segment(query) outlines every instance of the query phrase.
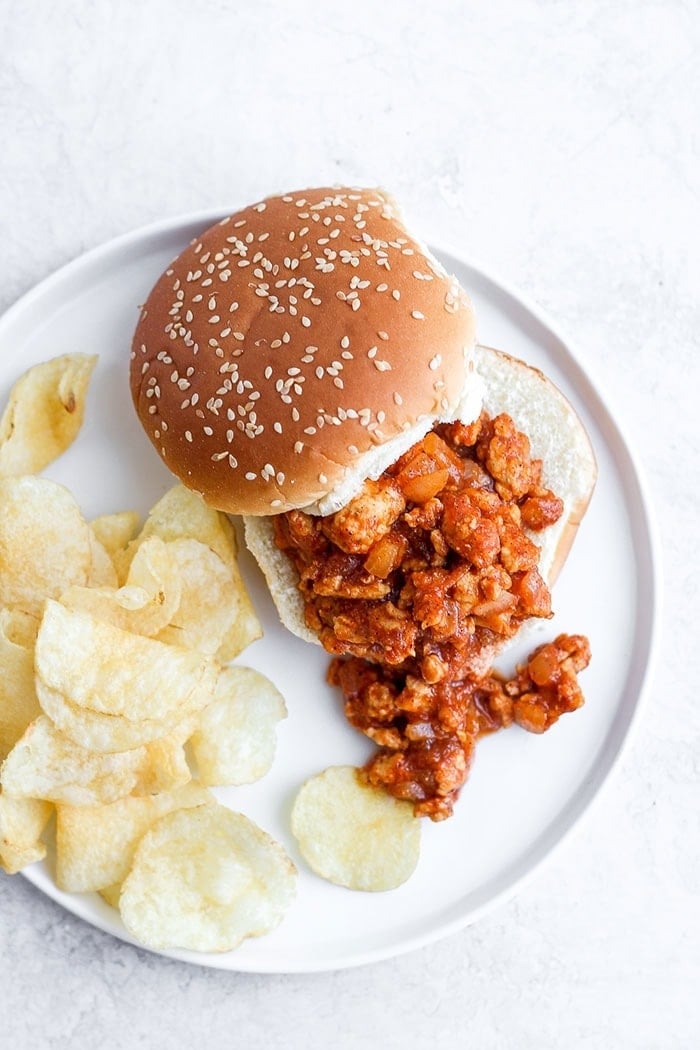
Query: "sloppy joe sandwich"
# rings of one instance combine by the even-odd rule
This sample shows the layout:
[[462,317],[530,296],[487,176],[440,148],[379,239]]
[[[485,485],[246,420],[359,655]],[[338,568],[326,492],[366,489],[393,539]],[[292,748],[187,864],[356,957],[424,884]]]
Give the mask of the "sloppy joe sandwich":
[[159,279],[142,309],[131,349],[131,387],[136,411],[151,442],[168,468],[218,510],[244,515],[246,540],[264,573],[284,625],[304,639],[321,644],[334,658],[328,677],[343,690],[347,718],[381,748],[367,768],[368,778],[436,820],[448,815],[468,771],[476,738],[513,721],[538,733],[583,702],[576,676],[589,660],[587,640],[565,634],[542,648],[507,681],[491,671],[494,656],[528,619],[551,617],[551,589],[592,493],[597,469],[589,440],[573,407],[546,377],[520,360],[476,344],[474,313],[466,292],[407,226],[390,195],[375,189],[321,188],[269,198],[222,220],[193,241]]

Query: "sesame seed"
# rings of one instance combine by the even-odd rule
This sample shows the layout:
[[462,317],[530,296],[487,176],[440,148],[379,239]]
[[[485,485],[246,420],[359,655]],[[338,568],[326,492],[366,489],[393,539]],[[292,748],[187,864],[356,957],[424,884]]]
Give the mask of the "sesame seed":
[[429,363],[429,368],[434,371],[438,369],[441,363],[441,355],[438,354],[433,357]]
[[296,441],[294,445],[294,452],[299,455],[302,451],[304,447],[304,445],[302,441]]
[[374,365],[377,370],[383,372],[391,370],[391,366],[389,362],[382,360],[374,360]]
[[420,311],[418,310],[414,310],[411,312],[411,316],[415,319],[425,319],[425,315]]

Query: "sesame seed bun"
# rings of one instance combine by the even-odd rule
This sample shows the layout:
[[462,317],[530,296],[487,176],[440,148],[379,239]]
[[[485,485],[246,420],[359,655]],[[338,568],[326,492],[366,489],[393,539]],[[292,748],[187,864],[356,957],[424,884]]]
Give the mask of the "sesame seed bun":
[[299,507],[330,514],[352,498],[367,477],[376,477],[439,420],[476,418],[481,408],[481,384],[473,369],[474,317],[469,301],[457,282],[407,229],[392,198],[376,189],[320,188],[270,198],[223,219],[190,244],[159,279],[143,307],[133,340],[130,377],[134,406],[150,440],[169,469],[214,507],[235,514],[268,515]]

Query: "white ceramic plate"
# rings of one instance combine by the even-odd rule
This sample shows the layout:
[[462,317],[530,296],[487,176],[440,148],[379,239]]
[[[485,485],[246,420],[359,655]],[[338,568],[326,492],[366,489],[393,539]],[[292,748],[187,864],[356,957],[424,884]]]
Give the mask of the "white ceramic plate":
[[[574,827],[611,773],[635,720],[651,663],[658,587],[653,529],[638,469],[609,409],[564,340],[538,310],[478,268],[446,252],[437,252],[473,296],[481,341],[506,350],[543,369],[575,403],[589,429],[599,463],[599,479],[594,499],[554,593],[555,620],[538,627],[527,648],[562,631],[587,633],[591,640],[594,660],[582,679],[588,704],[540,738],[514,728],[481,741],[473,771],[451,820],[435,825],[424,821],[421,861],[411,881],[396,891],[374,895],[354,893],[328,884],[310,873],[297,853],[287,822],[296,787],[309,775],[331,764],[364,762],[370,744],[344,722],[338,695],[325,684],[326,654],[286,633],[280,626],[261,579],[247,554],[242,566],[266,633],[239,660],[270,674],[286,697],[290,715],[280,729],[274,769],[259,784],[218,792],[223,801],[249,815],[285,845],[300,869],[298,896],[279,929],[224,956],[171,951],[170,956],[233,971],[286,972],[336,969],[385,958],[417,947],[467,925],[518,889]],[[221,216],[217,212],[177,218],[127,235],[78,259],[32,290],[0,320],[0,404],[19,375],[31,364],[67,351],[97,352],[101,357],[92,384],[84,428],[78,441],[46,474],[71,487],[87,516],[129,508],[144,512],[172,483],[134,418],[127,382],[129,348],[139,306],[159,274],[188,241]],[[25,870],[27,879],[72,913],[128,941],[117,914],[96,895],[66,895],[55,888],[50,861]]]

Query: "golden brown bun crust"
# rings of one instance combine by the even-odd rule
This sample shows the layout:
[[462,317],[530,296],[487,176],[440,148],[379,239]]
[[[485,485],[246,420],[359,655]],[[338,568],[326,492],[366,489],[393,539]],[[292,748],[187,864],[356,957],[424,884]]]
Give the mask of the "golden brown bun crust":
[[379,190],[321,188],[270,198],[224,219],[191,243],[160,278],[143,307],[132,345],[131,388],[136,410],[150,440],[170,470],[214,506],[230,513],[267,514],[309,505],[332,489],[360,456],[404,432],[423,416],[443,417],[463,391],[474,334],[473,312],[462,289],[406,230],[391,198]]

